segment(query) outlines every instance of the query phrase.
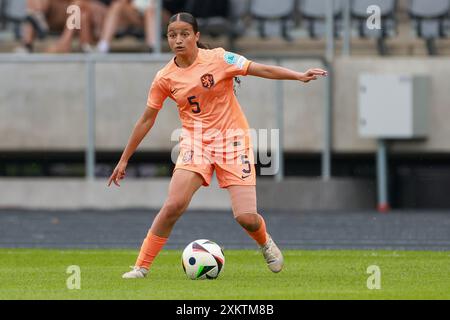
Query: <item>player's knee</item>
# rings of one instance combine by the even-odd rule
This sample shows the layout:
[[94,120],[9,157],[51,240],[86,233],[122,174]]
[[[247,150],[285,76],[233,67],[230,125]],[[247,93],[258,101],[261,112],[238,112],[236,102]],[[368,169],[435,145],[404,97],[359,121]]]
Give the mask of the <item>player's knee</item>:
[[260,228],[261,224],[258,214],[241,214],[235,218],[238,223],[245,229],[251,232],[257,231]]
[[186,206],[186,204],[184,200],[174,198],[176,199],[168,199],[165,203],[163,209],[165,217],[170,220],[177,220],[183,212]]

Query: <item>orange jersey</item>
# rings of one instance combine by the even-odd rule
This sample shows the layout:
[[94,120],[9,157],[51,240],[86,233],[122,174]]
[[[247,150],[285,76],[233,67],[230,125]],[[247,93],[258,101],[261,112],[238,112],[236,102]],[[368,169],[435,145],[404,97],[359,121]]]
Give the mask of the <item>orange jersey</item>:
[[[186,68],[179,68],[173,59],[162,69],[156,75],[149,92],[147,104],[149,108],[161,109],[167,96],[176,102],[183,129],[180,140],[181,145],[186,144],[188,139],[197,133],[201,134],[201,144],[202,148],[214,143],[216,151],[228,149],[232,146],[234,150],[247,148],[251,146],[248,122],[238,102],[234,92],[234,77],[247,75],[248,69],[251,62],[244,57],[230,52],[226,52],[222,47],[210,50],[199,49],[198,55],[193,64]],[[197,135],[194,139],[196,144],[199,140]]]

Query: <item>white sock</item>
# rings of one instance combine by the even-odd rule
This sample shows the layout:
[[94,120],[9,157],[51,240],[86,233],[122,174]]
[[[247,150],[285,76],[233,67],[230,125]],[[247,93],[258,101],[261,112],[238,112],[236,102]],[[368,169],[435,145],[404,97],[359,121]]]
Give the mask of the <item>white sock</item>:
[[104,40],[101,40],[97,45],[97,51],[101,53],[105,53],[109,52],[110,47],[108,42]]

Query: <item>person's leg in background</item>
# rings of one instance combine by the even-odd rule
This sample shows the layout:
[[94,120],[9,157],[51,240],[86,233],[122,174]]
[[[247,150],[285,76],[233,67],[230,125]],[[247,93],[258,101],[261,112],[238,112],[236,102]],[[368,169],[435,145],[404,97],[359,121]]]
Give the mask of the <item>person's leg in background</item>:
[[204,181],[200,174],[187,170],[179,169],[174,171],[169,187],[168,195],[163,206],[155,218],[141,247],[140,252],[133,270],[124,274],[122,278],[144,278],[154,260],[165,244],[175,224],[187,208],[195,192],[203,185]]
[[109,52],[110,47],[110,43],[112,40],[121,21],[121,12],[127,4],[127,0],[115,0],[108,9],[103,26],[101,35],[100,40],[97,46],[97,51],[104,53]]
[[[75,0],[68,5],[73,5],[78,6],[80,14],[80,29],[73,28],[69,28],[65,23],[63,31],[56,44],[50,47],[46,52],[53,53],[67,53],[72,51],[72,42],[75,36],[79,33],[80,41],[80,45],[83,52],[88,52],[92,51],[91,46],[93,43],[93,27],[92,20],[93,4],[97,1],[83,0]],[[66,12],[65,14],[68,20],[70,18]],[[97,6],[103,6],[100,2]]]
[[111,41],[113,40],[114,36],[119,29],[124,29],[131,26],[138,27],[143,27],[143,19],[140,14],[134,6],[126,0],[117,0],[112,3],[107,12],[102,31],[100,40],[97,46],[97,51],[103,53],[109,52],[110,48]]
[[32,17],[40,30],[45,35],[48,31],[49,27],[45,16],[49,9],[50,5],[50,0],[27,0],[27,14]]
[[[27,0],[27,14],[33,21],[37,26],[42,34],[43,35],[48,32],[48,24],[46,20],[45,15],[49,8],[49,0]],[[36,36],[36,32],[34,27],[30,20],[29,20],[23,24],[22,29],[22,33],[21,46],[14,51],[19,52],[32,52],[34,48],[33,47],[33,43]]]
[[59,32],[63,32],[66,25],[68,15],[67,12],[68,5],[69,7],[73,0],[49,0],[49,7],[46,15],[49,26],[49,31]]
[[[145,41],[150,53],[153,52],[154,45],[157,37],[162,35],[156,35],[154,26],[156,14],[156,9],[154,5],[150,5],[144,12],[145,36]],[[171,16],[176,13],[184,11],[183,9],[184,7],[179,6],[179,10],[175,12],[169,10],[175,10],[174,5],[166,5],[166,1],[163,1],[163,7],[161,11],[161,27],[164,28],[168,23]]]
[[97,43],[101,37],[103,27],[109,7],[103,3],[99,1],[92,1],[90,4],[90,11],[91,15],[90,17],[92,28],[91,26],[92,32],[92,36],[94,40],[95,43]]
[[227,187],[227,189],[230,195],[233,213],[236,220],[244,229],[257,243],[261,248],[269,268],[272,272],[280,272],[283,266],[283,257],[281,252],[267,232],[265,222],[262,216],[257,212],[256,197],[256,186],[252,185],[231,185]]
[[105,5],[98,1],[92,0],[77,0],[70,3],[70,5],[77,5],[80,9],[80,30],[73,29],[69,29],[65,23],[64,30],[61,35],[56,44],[48,49],[47,52],[54,53],[66,53],[72,51],[72,41],[76,34],[79,34],[81,50],[84,52],[89,52],[93,51],[92,47],[95,39],[98,39],[102,25],[107,9]]
[[107,7],[102,3],[96,0],[79,0],[76,2],[83,1],[82,5],[81,16],[81,24],[83,27],[79,30],[80,42],[81,48],[83,52],[93,52],[92,46],[94,43],[100,36],[102,24],[107,12]]
[[149,52],[153,52],[153,49],[155,44],[156,36],[160,36],[155,34],[156,29],[155,31],[154,25],[155,21],[155,8],[154,6],[150,6],[145,10],[144,14],[145,34],[145,41]]

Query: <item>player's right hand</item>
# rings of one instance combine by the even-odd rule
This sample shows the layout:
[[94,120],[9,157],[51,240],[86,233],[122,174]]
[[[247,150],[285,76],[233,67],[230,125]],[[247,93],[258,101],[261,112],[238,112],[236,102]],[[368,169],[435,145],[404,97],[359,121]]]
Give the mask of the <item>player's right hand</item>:
[[115,168],[113,172],[108,181],[108,187],[110,186],[113,181],[116,186],[120,187],[119,181],[125,178],[125,170],[127,166],[127,163],[122,161],[120,161]]

